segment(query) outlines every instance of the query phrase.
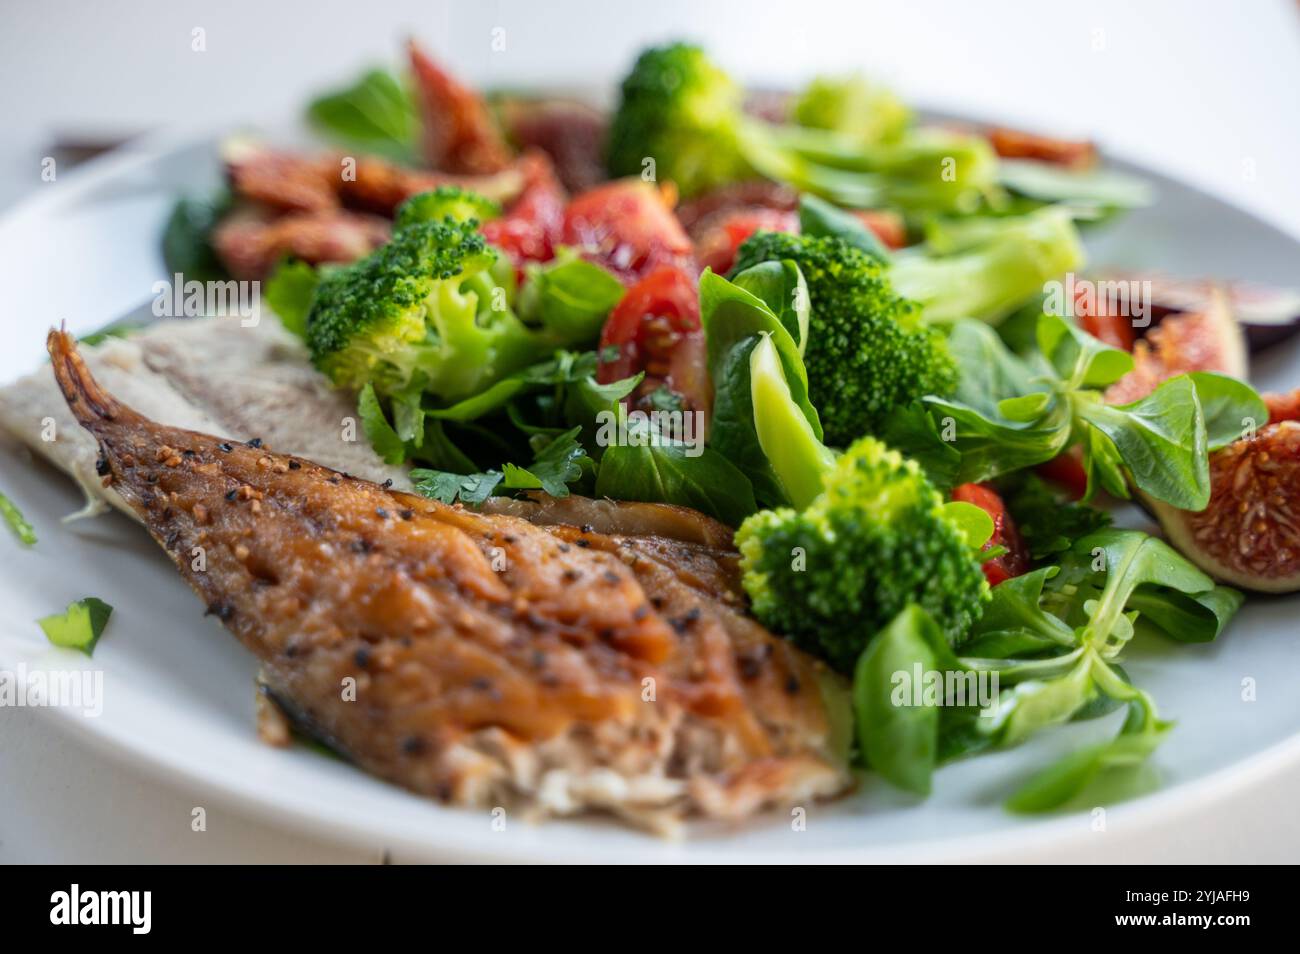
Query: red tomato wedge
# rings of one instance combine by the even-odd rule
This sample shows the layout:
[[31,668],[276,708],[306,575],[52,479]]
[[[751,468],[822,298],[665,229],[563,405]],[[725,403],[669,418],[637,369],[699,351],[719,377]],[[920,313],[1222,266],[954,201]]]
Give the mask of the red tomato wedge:
[[714,219],[710,219],[707,227],[703,229],[696,246],[696,255],[701,267],[709,267],[716,273],[725,275],[733,265],[740,245],[756,231],[799,232],[798,212],[757,207],[721,213]]
[[1083,498],[1087,489],[1087,474],[1078,453],[1067,451],[1057,457],[1036,467],[1035,472],[1041,477],[1057,485],[1067,492],[1072,500],[1079,500]]
[[[665,386],[680,396],[688,409],[708,411],[711,397],[704,337],[701,327],[697,286],[693,274],[669,265],[661,265],[631,287],[611,313],[602,331],[597,379],[601,383],[610,383],[644,371],[646,377],[630,401],[634,404]],[[611,351],[616,352],[610,360],[604,360]]]
[[1131,318],[1116,314],[1111,314],[1104,302],[1093,300],[1087,285],[1083,285],[1075,292],[1074,313],[1079,326],[1089,334],[1112,347],[1131,352],[1134,346],[1136,335]]
[[662,265],[673,265],[694,275],[693,245],[672,211],[676,196],[671,187],[659,188],[653,184],[636,179],[624,179],[603,185],[575,197],[565,210],[561,241],[580,250],[585,257],[607,268],[628,284],[633,284]]
[[982,508],[994,521],[994,533],[983,549],[999,546],[1006,548],[1005,553],[983,563],[982,567],[989,585],[995,586],[1003,581],[1023,574],[1030,569],[1028,550],[1000,495],[985,484],[966,483],[955,488],[952,494],[953,500],[966,502]]
[[481,231],[489,243],[506,253],[519,269],[528,261],[549,261],[554,255],[554,248],[563,230],[565,195],[548,157],[539,151],[530,151],[521,158],[519,164],[524,176],[524,189],[501,218],[484,223]]
[[[795,233],[800,231],[798,211],[760,206],[751,206],[717,212],[704,219],[693,232],[696,237],[696,256],[701,267],[711,267],[715,273],[724,274],[733,266],[740,245],[758,230]],[[852,213],[875,234],[888,248],[897,249],[906,245],[906,229],[902,217],[892,211],[859,211]]]

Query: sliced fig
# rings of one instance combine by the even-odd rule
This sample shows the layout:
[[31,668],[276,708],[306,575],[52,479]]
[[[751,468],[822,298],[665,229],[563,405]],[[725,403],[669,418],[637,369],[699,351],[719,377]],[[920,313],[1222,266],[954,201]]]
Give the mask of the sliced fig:
[[1133,346],[1134,368],[1107,390],[1106,401],[1112,404],[1123,404],[1145,397],[1166,380],[1180,374],[1196,371],[1214,371],[1245,380],[1248,372],[1248,358],[1242,331],[1229,307],[1226,295],[1219,289],[1213,289],[1201,312],[1169,315]]
[[[1300,291],[1257,284],[1235,281],[1221,285],[1231,311],[1243,329],[1252,352],[1258,351],[1291,337],[1300,331]],[[1101,279],[1150,281],[1152,317],[1158,322],[1170,314],[1205,311],[1216,286],[1213,281],[1201,279],[1184,279],[1158,274],[1117,271],[1107,271]]]
[[1269,423],[1275,423],[1285,420],[1300,421],[1300,387],[1289,392],[1283,393],[1266,393],[1261,395],[1269,412]]
[[1210,455],[1211,497],[1208,507],[1199,512],[1181,511],[1149,498],[1145,501],[1172,542],[1185,556],[1218,580],[1244,589],[1273,593],[1300,591],[1300,421],[1285,420],[1272,423]]

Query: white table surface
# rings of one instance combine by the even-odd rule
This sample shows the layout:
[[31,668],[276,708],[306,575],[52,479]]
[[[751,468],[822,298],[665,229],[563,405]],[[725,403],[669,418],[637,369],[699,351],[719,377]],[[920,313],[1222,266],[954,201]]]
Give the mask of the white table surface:
[[[1300,7],[1290,0],[1045,3],[1038,2],[864,3],[657,0],[652,4],[494,0],[389,3],[142,0],[132,3],[1,0],[0,5],[0,211],[42,187],[39,164],[56,134],[115,134],[179,124],[218,127],[291,113],[311,91],[336,82],[367,64],[394,60],[403,36],[414,33],[461,75],[480,83],[605,82],[618,77],[640,45],[667,37],[696,37],[740,76],[769,84],[796,81],[815,72],[860,68],[889,82],[918,105],[1096,138],[1112,152],[1157,166],[1300,235]],[[161,819],[188,819],[195,794],[97,754],[64,733],[38,710],[0,709],[0,862],[376,862],[387,850],[400,862],[400,846],[348,846],[274,827],[211,803],[206,834]],[[1025,861],[1295,861],[1300,854],[1299,767],[1190,821],[1141,831],[1107,832],[1065,856],[1026,856]],[[194,29],[204,30],[205,52],[192,50]],[[493,51],[493,36],[506,38],[504,51]]]

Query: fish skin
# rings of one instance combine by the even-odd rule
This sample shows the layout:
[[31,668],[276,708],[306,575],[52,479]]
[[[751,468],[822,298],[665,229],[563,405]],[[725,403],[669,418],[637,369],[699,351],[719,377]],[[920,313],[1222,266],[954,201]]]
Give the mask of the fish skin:
[[[767,632],[698,581],[709,576],[677,567],[667,541],[651,548],[569,526],[540,527],[515,517],[477,513],[340,474],[309,461],[150,421],[117,401],[92,380],[69,335],[52,331],[48,343],[54,374],[74,416],[100,443],[104,477],[135,511],[206,606],[260,661],[268,691],[329,744],[375,775],[453,803],[490,804],[504,794],[561,813],[601,807],[635,819],[647,810],[738,818],[771,804],[836,794],[850,783],[843,763],[831,745],[822,666]],[[565,780],[565,797],[542,798],[549,772]]]

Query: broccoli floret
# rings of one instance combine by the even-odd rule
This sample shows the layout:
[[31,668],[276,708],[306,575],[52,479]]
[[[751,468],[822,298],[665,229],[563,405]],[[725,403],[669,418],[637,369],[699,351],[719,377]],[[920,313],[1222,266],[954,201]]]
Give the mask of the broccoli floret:
[[[906,129],[908,116],[892,107],[869,119],[870,105],[853,100],[864,87],[856,80],[845,81],[837,92],[813,92],[805,109],[812,121],[806,125],[768,123],[744,112],[742,89],[697,46],[679,43],[643,51],[622,85],[622,98],[610,124],[606,158],[611,175],[645,175],[647,159],[654,159],[656,178],[673,180],[685,197],[743,179],[765,176],[855,208],[891,205],[926,211],[970,211],[996,189],[996,161],[989,143],[978,137]],[[877,107],[884,103],[883,94],[869,95]],[[867,141],[866,135],[885,137],[879,141]]]
[[442,185],[433,190],[415,195],[404,201],[397,209],[395,219],[395,228],[400,229],[419,222],[443,222],[449,219],[454,223],[471,223],[476,225],[500,216],[501,208],[497,203],[476,193],[451,185]]
[[923,322],[919,306],[895,293],[883,264],[839,238],[758,232],[740,246],[732,275],[763,261],[794,260],[807,283],[811,316],[805,359],[811,403],[817,407],[828,444],[842,447],[861,435],[875,433],[891,413],[924,395],[948,393],[957,383],[956,365],[941,334]]
[[981,614],[989,591],[974,549],[956,523],[946,515],[942,498],[916,464],[867,436],[852,445],[824,475],[824,491],[802,511],[786,508],[761,512],[747,519],[736,534],[745,585],[756,618],[842,671],[849,672],[868,641],[910,602],[930,612],[953,645],[961,641]]
[[997,323],[1044,290],[1044,283],[1083,266],[1085,256],[1078,232],[1067,210],[1048,208],[1027,215],[994,219],[975,219],[931,226],[926,246],[896,255],[889,272],[897,290],[922,304],[928,321],[951,321],[967,317]]
[[509,307],[508,293],[491,274],[499,257],[469,222],[419,222],[397,230],[391,242],[354,264],[322,274],[307,320],[306,338],[313,361],[336,385],[358,389],[371,382],[382,395],[398,394],[417,384],[436,396],[451,400],[472,394],[568,342],[524,325]]
[[607,165],[613,176],[642,175],[645,159],[654,159],[657,177],[671,179],[685,196],[755,175],[740,151],[738,120],[742,113],[743,91],[695,45],[677,43],[643,51],[621,86],[622,101],[610,125],[607,141]]
[[792,111],[793,119],[802,126],[828,130],[849,135],[865,143],[873,144],[897,140],[911,122],[912,114],[908,106],[891,91],[870,82],[859,74],[846,77],[820,77],[812,81],[795,102]]

